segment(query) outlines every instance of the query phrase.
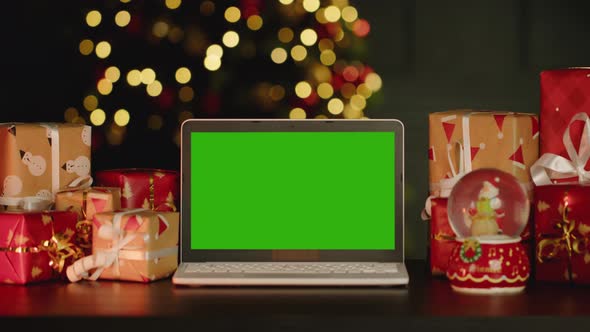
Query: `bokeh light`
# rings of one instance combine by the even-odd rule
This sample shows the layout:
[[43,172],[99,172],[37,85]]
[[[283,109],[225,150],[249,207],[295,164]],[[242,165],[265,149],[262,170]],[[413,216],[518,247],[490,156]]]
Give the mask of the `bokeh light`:
[[343,112],[344,108],[344,104],[341,99],[336,98],[332,98],[328,103],[327,108],[328,106],[328,111],[332,114],[337,115]]
[[240,19],[241,15],[240,9],[238,7],[232,6],[228,8],[227,8],[224,14],[225,19],[229,22],[231,23],[235,23],[236,22]]
[[153,114],[149,116],[147,121],[148,123],[148,128],[152,130],[159,130],[162,128],[163,124],[163,120],[161,116],[156,114]]
[[111,93],[113,89],[113,86],[111,81],[105,78],[102,79],[97,82],[97,89],[99,93],[103,95],[107,95]]
[[120,109],[115,112],[114,117],[114,122],[119,126],[125,126],[129,123],[130,119],[130,115],[128,111],[124,109]]
[[292,109],[289,114],[289,118],[292,119],[304,119],[307,117],[304,109],[298,107],[293,109]]
[[156,77],[156,74],[154,70],[150,68],[144,68],[140,73],[140,79],[142,84],[148,85],[155,81]]
[[316,43],[317,39],[317,33],[312,29],[308,28],[308,29],[303,30],[300,35],[301,42],[306,46],[310,46]]
[[96,46],[95,51],[97,56],[102,59],[106,58],[110,55],[111,51],[111,44],[106,41],[100,41]]
[[293,30],[287,27],[283,27],[285,28],[281,28],[278,32],[278,38],[281,42],[286,43],[288,43],[292,41],[294,36],[294,34]]
[[214,71],[218,70],[221,66],[221,59],[219,56],[215,55],[208,55],[204,60],[204,65],[206,69],[210,71]]
[[332,97],[334,92],[333,88],[331,84],[326,82],[324,82],[319,84],[317,88],[317,92],[320,98],[324,99],[328,99]]
[[74,107],[68,107],[64,113],[64,120],[71,123],[72,122],[78,117],[79,117],[79,113],[77,109]]
[[96,10],[91,10],[93,11],[89,11],[86,16],[86,22],[89,27],[94,27],[98,26],[101,22],[102,18],[102,16],[100,12]]
[[205,0],[207,1],[203,1],[200,6],[200,11],[202,15],[207,16],[211,16],[215,11],[215,3],[209,0]]
[[179,94],[179,99],[183,102],[189,102],[193,100],[194,98],[194,91],[192,87],[188,86],[183,86],[179,91],[178,96]]
[[336,54],[331,49],[327,49],[327,50],[322,51],[320,55],[320,60],[323,65],[330,66],[334,64],[336,60]]
[[366,99],[362,96],[358,94],[354,94],[350,99],[350,106],[357,110],[363,110],[366,106]]
[[211,44],[207,49],[206,54],[207,56],[211,56],[212,55],[217,57],[220,58],[223,56],[223,49],[220,45],[216,44]]
[[365,80],[365,83],[369,89],[370,88],[373,92],[375,92],[381,89],[382,85],[382,81],[379,75],[375,73],[370,73],[366,76]]
[[191,78],[191,73],[189,69],[185,67],[180,67],[182,68],[178,68],[175,74],[175,78],[178,83],[185,84],[189,82]]
[[152,32],[156,37],[163,38],[167,35],[169,30],[169,24],[163,21],[158,21],[153,25]]
[[308,12],[314,12],[318,10],[320,6],[320,1],[318,0],[303,0],[303,8]]
[[309,97],[312,91],[312,87],[309,83],[305,81],[301,81],[296,84],[295,88],[295,92],[298,97],[303,99]]
[[92,111],[98,107],[98,100],[96,96],[92,95],[89,95],[84,98],[83,103],[84,108],[88,111]]
[[285,95],[285,89],[280,85],[275,85],[271,87],[269,94],[272,100],[275,101],[280,101]]
[[253,15],[247,18],[247,26],[250,30],[255,31],[260,30],[263,24],[263,19],[258,15]]
[[351,23],[355,21],[358,17],[358,14],[357,9],[351,6],[347,6],[342,9],[342,19],[346,22]]
[[79,50],[82,55],[89,55],[93,52],[94,48],[94,44],[91,40],[87,39],[85,39],[81,41],[79,45]]
[[120,77],[120,70],[115,66],[111,66],[105,70],[105,78],[114,83],[118,81]]
[[325,17],[328,22],[336,22],[340,19],[341,15],[340,9],[334,5],[330,5],[332,6],[329,6],[325,9],[324,14]]
[[291,57],[296,61],[302,61],[306,58],[307,54],[307,51],[305,47],[301,45],[295,45],[291,50]]
[[162,91],[163,88],[161,83],[157,80],[154,80],[153,82],[146,86],[146,91],[148,95],[152,97],[156,97],[160,95]]
[[165,4],[167,8],[173,10],[179,8],[182,2],[181,0],[165,0]]
[[274,63],[280,64],[285,62],[288,56],[287,51],[284,49],[280,47],[276,47],[271,53],[271,58]]
[[141,73],[139,70],[136,69],[130,70],[127,75],[127,81],[130,86],[137,86],[141,84]]
[[289,4],[293,3],[294,0],[279,0],[281,4],[285,5],[289,5]]
[[115,15],[115,21],[116,25],[120,27],[124,27],[128,25],[130,23],[131,17],[129,12],[124,10],[120,11]]
[[225,46],[229,48],[232,48],[238,45],[239,41],[239,35],[237,32],[233,31],[228,31],[222,36],[222,41]]
[[101,109],[95,109],[90,115],[90,120],[93,125],[98,126],[103,125],[106,119],[106,115],[105,112]]

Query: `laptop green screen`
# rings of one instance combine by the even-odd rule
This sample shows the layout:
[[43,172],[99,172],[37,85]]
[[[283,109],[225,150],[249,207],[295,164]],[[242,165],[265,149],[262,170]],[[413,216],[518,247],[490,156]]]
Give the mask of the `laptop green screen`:
[[190,187],[191,249],[231,250],[395,250],[395,134],[391,132],[192,132],[190,139],[191,160]]

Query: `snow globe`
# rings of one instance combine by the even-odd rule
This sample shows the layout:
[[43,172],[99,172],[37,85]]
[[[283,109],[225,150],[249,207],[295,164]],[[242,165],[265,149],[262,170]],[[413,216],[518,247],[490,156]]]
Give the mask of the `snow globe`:
[[451,227],[457,236],[457,245],[450,256],[447,274],[453,290],[464,293],[483,294],[517,293],[523,291],[530,274],[530,264],[525,247],[521,243],[520,234],[526,226],[529,217],[530,203],[524,190],[515,177],[508,173],[495,169],[488,168],[473,171],[462,177],[452,189],[448,202],[448,216]]

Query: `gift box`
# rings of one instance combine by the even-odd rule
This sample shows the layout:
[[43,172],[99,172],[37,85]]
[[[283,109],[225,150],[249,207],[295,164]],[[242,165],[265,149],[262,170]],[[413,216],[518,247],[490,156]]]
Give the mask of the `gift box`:
[[[567,128],[570,127],[570,122],[574,115],[581,113],[590,114],[590,68],[568,68],[570,69],[547,70],[540,73],[540,110],[541,126],[540,149],[541,154],[551,153],[566,158],[570,159],[566,144],[565,146],[562,138]],[[575,144],[580,141],[583,129],[583,123],[577,123],[571,127],[571,141]],[[588,169],[590,165],[584,165]]]
[[73,212],[45,211],[41,212],[6,212],[0,213],[0,283],[24,284],[64,278],[67,266],[77,259],[83,257],[83,252],[76,241],[76,224],[78,220],[77,214]]
[[[453,178],[458,179],[461,175],[479,168],[496,168],[514,175],[526,188],[530,195],[532,189],[529,168],[538,158],[538,120],[535,114],[491,111],[455,110],[451,111],[431,113],[429,117],[429,171],[430,195],[437,197],[446,196],[440,193],[446,189],[440,184]],[[446,190],[450,191],[451,183]]]
[[535,276],[537,281],[558,282],[580,284],[590,284],[590,220],[588,216],[590,212],[590,186],[577,184],[557,184],[535,187],[535,233],[536,267]]
[[[434,275],[445,275],[448,267],[448,262],[452,252],[457,245],[456,236],[449,222],[447,208],[448,198],[439,198],[431,199],[431,209],[432,213],[431,217],[430,226],[429,261],[431,273]],[[531,214],[527,225],[521,234],[521,240],[523,245],[527,250],[528,255],[532,260],[533,250],[533,244],[531,230],[533,218]]]
[[0,198],[0,205],[23,208],[29,210],[41,210],[49,207],[57,191],[70,187],[74,187],[90,176],[91,127],[78,124],[34,123],[5,123],[0,125],[0,146],[2,146],[2,154],[0,160],[0,180],[2,184],[2,190]]
[[177,267],[178,262],[179,212],[158,212],[146,209],[131,209],[122,211],[98,213],[94,216],[93,225],[92,255],[83,258],[77,261],[67,269],[67,275],[70,281],[74,282],[83,279],[95,280],[100,279],[125,280],[143,282],[148,282],[168,277],[173,274]]
[[87,255],[91,254],[92,248],[91,238],[92,221],[96,213],[114,211],[120,209],[121,195],[120,188],[110,187],[93,187],[88,189],[70,190],[62,191],[57,193],[55,199],[55,210],[62,211],[73,211],[78,215],[77,232],[79,237],[78,241]]
[[98,186],[113,187],[120,187],[122,196],[121,203],[121,208],[143,208],[161,211],[176,211],[179,204],[179,191],[180,181],[178,171],[155,169],[143,169],[135,168],[133,169],[123,169],[99,171],[95,173],[95,180]]

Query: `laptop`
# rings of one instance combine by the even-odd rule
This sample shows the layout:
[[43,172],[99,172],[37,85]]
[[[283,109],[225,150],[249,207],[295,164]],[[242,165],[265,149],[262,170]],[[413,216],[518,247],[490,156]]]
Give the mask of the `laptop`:
[[404,127],[399,120],[366,120],[210,119],[192,119],[184,122],[181,129],[181,209],[180,264],[172,279],[174,285],[197,286],[380,286],[408,285],[409,278],[404,261]]

